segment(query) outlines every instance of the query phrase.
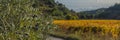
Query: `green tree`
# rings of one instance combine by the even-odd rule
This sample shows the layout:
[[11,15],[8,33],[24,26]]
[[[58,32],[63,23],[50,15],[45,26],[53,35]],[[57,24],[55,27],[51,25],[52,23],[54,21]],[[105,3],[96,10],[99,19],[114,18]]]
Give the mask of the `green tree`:
[[74,20],[78,19],[78,16],[68,14],[68,16],[67,14],[65,19],[70,20]]

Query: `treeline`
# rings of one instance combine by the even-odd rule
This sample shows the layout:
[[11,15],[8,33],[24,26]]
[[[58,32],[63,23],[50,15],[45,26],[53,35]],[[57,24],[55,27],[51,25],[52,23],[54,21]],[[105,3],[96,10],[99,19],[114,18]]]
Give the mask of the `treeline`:
[[[48,15],[53,17],[53,18],[58,20],[61,19],[78,19],[78,17],[75,11],[71,10],[69,10],[69,9],[65,7],[66,6],[58,2],[56,2],[53,0],[40,0],[40,7],[45,16],[49,16]],[[35,5],[34,4],[34,6],[35,6]]]

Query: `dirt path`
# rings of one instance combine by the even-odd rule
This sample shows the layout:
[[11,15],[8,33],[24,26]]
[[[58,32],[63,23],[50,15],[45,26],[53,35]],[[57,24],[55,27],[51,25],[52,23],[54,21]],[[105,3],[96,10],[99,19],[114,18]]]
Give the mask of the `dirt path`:
[[63,40],[63,39],[50,36],[45,40]]

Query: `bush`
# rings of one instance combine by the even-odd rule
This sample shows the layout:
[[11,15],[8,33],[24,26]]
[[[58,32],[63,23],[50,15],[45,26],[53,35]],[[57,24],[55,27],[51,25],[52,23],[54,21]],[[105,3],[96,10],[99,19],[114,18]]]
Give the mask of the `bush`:
[[38,0],[1,0],[0,3],[0,40],[45,40],[45,39],[47,35],[48,30],[51,30],[52,26],[51,25],[53,24],[50,24],[51,19],[49,18],[51,17],[46,17],[42,16],[42,14],[40,10],[39,12],[40,8],[38,7],[34,8],[32,5],[37,3],[38,2],[40,1]]

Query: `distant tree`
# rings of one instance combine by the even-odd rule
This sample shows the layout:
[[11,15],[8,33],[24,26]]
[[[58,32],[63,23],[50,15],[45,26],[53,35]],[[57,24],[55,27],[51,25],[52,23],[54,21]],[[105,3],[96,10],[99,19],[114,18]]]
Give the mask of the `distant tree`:
[[73,20],[78,19],[78,16],[70,15],[68,14],[66,17],[67,20]]

